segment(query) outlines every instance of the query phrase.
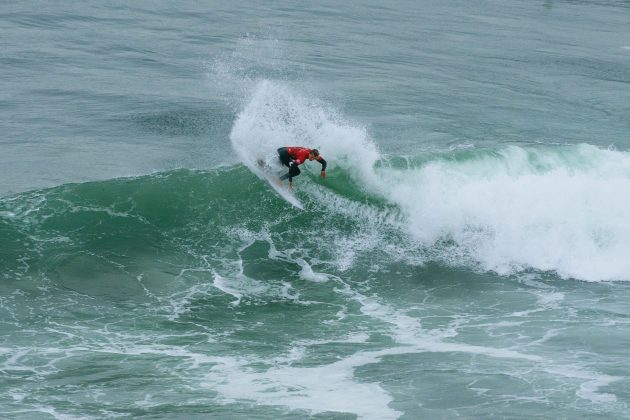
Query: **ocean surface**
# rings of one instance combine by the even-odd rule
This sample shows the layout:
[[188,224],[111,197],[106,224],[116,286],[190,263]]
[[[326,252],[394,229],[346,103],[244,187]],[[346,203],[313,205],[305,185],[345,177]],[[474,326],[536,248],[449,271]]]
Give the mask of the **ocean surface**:
[[[238,418],[247,419],[630,418],[630,2],[617,0],[346,1],[292,2],[30,1],[0,3],[0,417],[10,419],[160,418],[177,419]],[[317,162],[306,162],[293,188],[305,211],[294,209],[243,164],[247,158],[275,159],[275,148],[289,145],[317,147],[328,162],[328,179],[321,179]]]

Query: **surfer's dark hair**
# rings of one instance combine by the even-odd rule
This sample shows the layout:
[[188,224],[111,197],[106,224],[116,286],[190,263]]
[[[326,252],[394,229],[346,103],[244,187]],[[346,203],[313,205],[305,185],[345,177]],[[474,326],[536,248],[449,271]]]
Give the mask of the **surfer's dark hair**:
[[319,152],[318,149],[312,149],[311,152],[314,156],[314,157],[318,157],[319,156]]

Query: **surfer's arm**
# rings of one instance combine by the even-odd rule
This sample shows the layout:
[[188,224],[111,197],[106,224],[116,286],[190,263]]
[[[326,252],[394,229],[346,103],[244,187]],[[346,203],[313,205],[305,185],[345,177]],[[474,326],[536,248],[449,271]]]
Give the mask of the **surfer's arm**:
[[320,156],[318,160],[322,166],[321,172],[321,176],[324,178],[326,178],[326,171],[327,163],[325,159],[324,158]]

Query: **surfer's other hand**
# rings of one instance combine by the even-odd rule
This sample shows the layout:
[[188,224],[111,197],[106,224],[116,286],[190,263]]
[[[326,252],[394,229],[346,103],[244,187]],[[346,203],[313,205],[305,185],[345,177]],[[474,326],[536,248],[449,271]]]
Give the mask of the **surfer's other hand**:
[[321,173],[321,177],[325,179],[326,177],[326,171],[322,170]]

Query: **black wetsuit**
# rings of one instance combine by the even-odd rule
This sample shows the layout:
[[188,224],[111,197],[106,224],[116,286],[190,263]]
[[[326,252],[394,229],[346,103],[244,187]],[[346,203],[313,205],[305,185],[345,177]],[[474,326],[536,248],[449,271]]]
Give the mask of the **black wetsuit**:
[[277,149],[278,154],[279,158],[283,165],[289,167],[289,172],[281,176],[280,179],[283,180],[288,178],[290,183],[293,177],[299,175],[301,172],[298,166],[290,156],[287,147],[282,147]]

